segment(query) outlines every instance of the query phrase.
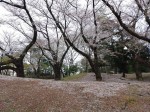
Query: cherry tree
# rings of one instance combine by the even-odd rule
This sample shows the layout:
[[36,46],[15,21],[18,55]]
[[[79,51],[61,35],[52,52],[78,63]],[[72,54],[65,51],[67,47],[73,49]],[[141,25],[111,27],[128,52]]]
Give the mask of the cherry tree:
[[[111,37],[112,34],[109,32],[112,30],[107,27],[110,27],[107,22],[112,23],[109,25],[113,25],[113,21],[109,21],[107,17],[105,18],[104,14],[100,12],[104,12],[104,10],[103,6],[100,1],[101,0],[87,0],[86,3],[85,7],[80,4],[79,1],[75,0],[75,1],[61,1],[61,4],[58,0],[57,2],[53,0],[50,2],[47,0],[45,0],[46,5],[48,9],[49,14],[50,13],[53,20],[58,28],[62,34],[64,38],[72,48],[83,56],[87,59],[92,69],[96,76],[96,80],[102,80],[101,73],[99,65],[99,61],[100,57],[99,56],[99,52],[98,48],[100,47],[101,41],[105,40],[107,38]],[[55,9],[59,10],[60,13],[62,13],[64,22],[60,21],[55,14]],[[76,40],[81,40],[77,42],[73,42],[72,39],[72,35],[76,35]],[[70,26],[68,29],[64,29],[67,22],[71,22]],[[80,48],[77,47],[77,45],[80,45]],[[62,2],[63,2],[64,5],[62,5]],[[99,7],[100,5],[100,9]]]
[[[35,6],[33,6],[31,7],[37,10],[36,15],[37,17],[38,15],[39,20],[36,20],[36,23],[39,34],[39,39],[42,41],[37,41],[37,47],[40,48],[44,56],[45,56],[52,67],[54,72],[55,80],[61,80],[62,76],[62,67],[64,59],[70,47],[68,43],[64,40],[63,36],[56,25],[52,20],[52,18],[50,14],[46,12],[48,12],[48,9],[45,4],[44,6],[42,1]],[[60,11],[56,12],[55,12],[58,18],[61,19],[61,16],[59,12]],[[66,27],[67,29],[67,26]]]
[[[20,48],[19,52],[18,50],[17,53],[18,55],[17,56],[7,52],[9,50],[5,49],[5,46],[3,45],[0,46],[0,49],[3,54],[8,57],[8,60],[3,60],[5,61],[0,62],[0,70],[10,69],[11,70],[15,71],[18,77],[25,77],[24,70],[23,60],[29,50],[34,44],[36,42],[37,36],[37,28],[36,28],[34,20],[30,11],[28,8],[29,8],[28,4],[29,2],[25,0],[19,1],[21,0],[11,0],[7,1],[3,0],[0,0],[0,2],[4,7],[11,15],[12,16],[8,18],[7,17],[8,21],[2,21],[2,23],[13,27],[17,33],[20,32],[19,38],[25,37],[29,37],[28,38],[30,41],[28,43],[24,44],[23,48]],[[27,28],[23,28],[24,25],[28,26]],[[21,42],[22,45],[25,42]],[[29,33],[30,31],[30,35],[28,35]],[[7,32],[9,32],[8,30]],[[28,28],[30,29],[27,29]]]
[[[58,31],[57,27],[54,27],[54,29],[50,29],[46,26],[48,26],[48,22],[47,25],[43,27],[45,28],[40,28],[40,31],[39,32],[41,33],[45,44],[43,44],[43,45],[37,42],[39,44],[37,45],[41,50],[43,55],[45,56],[52,67],[54,72],[55,80],[61,80],[62,78],[62,67],[64,59],[70,47],[67,43],[64,42],[63,37]],[[49,31],[52,31],[50,34]],[[42,27],[41,25],[40,27]]]

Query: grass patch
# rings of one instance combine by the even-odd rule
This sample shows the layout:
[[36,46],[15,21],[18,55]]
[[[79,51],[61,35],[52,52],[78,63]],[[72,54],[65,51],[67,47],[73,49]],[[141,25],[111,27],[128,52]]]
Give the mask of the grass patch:
[[80,79],[87,75],[87,73],[80,73],[80,74],[69,76],[63,78],[62,80],[65,81],[71,81]]
[[136,102],[136,98],[133,96],[126,96],[125,98],[125,102],[128,104],[132,104]]

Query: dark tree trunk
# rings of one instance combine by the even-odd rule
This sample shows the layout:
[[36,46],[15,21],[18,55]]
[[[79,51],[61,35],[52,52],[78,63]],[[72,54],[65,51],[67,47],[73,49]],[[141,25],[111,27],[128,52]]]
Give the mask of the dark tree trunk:
[[96,79],[97,81],[101,81],[102,79],[101,72],[98,62],[99,61],[95,59],[94,62],[89,58],[88,60],[93,72],[95,73]]
[[122,77],[125,78],[126,78],[126,64],[123,63],[122,66]]
[[125,78],[126,78],[127,68],[127,64],[125,60],[124,61],[121,65],[122,77]]
[[123,72],[122,77],[125,78],[126,78],[126,76],[125,72]]
[[98,81],[102,81],[101,70],[99,64],[99,59],[97,53],[97,48],[95,48],[93,49],[94,53],[94,58],[93,65],[95,66],[91,66],[96,76],[96,80]]
[[139,80],[143,80],[142,73],[140,72],[136,72],[136,79]]
[[18,60],[14,63],[16,67],[16,73],[17,77],[25,77],[24,70],[23,60]]
[[102,79],[101,72],[100,71],[100,67],[95,65],[96,66],[92,69],[94,69],[93,72],[94,72],[96,76],[96,80],[99,81],[103,80]]
[[59,65],[54,65],[53,68],[55,77],[53,78],[56,80],[61,80],[62,79],[61,68]]
[[36,72],[37,79],[38,78],[40,78],[41,73],[41,69],[39,64]]
[[136,79],[139,80],[143,80],[142,74],[140,68],[139,62],[136,61],[135,64],[135,69]]

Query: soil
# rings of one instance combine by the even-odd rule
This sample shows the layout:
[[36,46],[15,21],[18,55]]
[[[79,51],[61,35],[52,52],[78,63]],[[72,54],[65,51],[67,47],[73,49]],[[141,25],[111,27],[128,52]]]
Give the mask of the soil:
[[121,79],[119,75],[115,76],[116,75],[111,75],[103,74],[103,81],[99,82],[95,81],[94,73],[90,73],[82,79],[75,81],[61,81],[47,80],[27,78],[21,78],[5,76],[0,76],[0,112],[149,112],[150,108],[150,82],[133,81],[128,79]]

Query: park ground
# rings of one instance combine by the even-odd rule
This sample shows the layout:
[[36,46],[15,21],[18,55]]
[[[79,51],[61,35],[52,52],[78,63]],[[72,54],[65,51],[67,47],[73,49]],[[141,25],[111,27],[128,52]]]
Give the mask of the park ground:
[[0,112],[150,112],[150,83],[149,79],[146,74],[144,81],[136,81],[130,74],[128,79],[124,79],[120,78],[120,75],[111,75],[103,74],[103,81],[99,82],[95,81],[94,74],[90,73],[75,80],[67,81],[63,81],[45,80],[41,79],[21,78],[5,76],[0,76]]

